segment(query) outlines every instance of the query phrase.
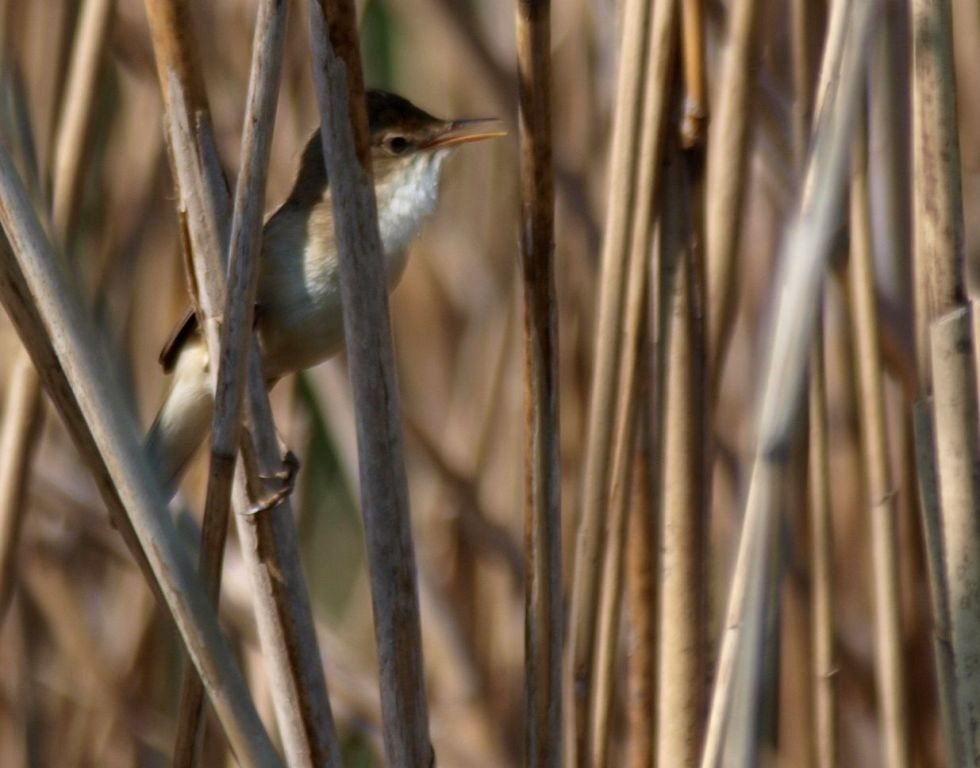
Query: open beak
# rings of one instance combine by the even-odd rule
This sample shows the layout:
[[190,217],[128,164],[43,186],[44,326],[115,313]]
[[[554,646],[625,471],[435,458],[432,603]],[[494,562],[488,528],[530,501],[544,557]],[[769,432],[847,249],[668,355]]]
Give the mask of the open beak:
[[495,118],[481,118],[477,119],[463,119],[450,122],[444,131],[433,138],[422,146],[423,149],[430,149],[451,146],[464,143],[505,136],[507,132],[502,121]]

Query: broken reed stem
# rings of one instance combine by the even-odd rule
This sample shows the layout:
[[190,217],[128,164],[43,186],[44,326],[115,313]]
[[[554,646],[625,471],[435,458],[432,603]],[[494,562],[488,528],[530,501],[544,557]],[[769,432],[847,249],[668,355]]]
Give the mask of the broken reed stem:
[[814,751],[813,758],[815,768],[837,768],[837,702],[836,691],[837,665],[835,647],[834,592],[834,560],[830,479],[826,381],[822,306],[815,330],[810,357],[808,439],[810,522],[810,540],[812,571],[812,670],[813,718],[812,728]]
[[563,630],[562,599],[559,434],[558,407],[558,335],[554,269],[554,173],[552,161],[550,0],[518,0],[516,19],[517,53],[520,77],[519,98],[521,161],[522,232],[520,253],[524,288],[525,432],[525,760],[527,765],[557,767],[561,766],[561,657]]
[[935,440],[931,398],[916,401],[912,410],[915,445],[915,456],[924,547],[928,571],[930,595],[932,606],[933,644],[946,764],[951,765],[964,765],[958,717],[957,686],[952,640],[949,587],[945,571],[944,536],[940,504],[935,452]]
[[692,179],[688,160],[671,141],[673,151],[661,222],[664,279],[661,288],[661,337],[664,388],[658,420],[661,427],[659,570],[660,601],[658,621],[657,764],[696,765],[702,745],[704,718],[706,653],[704,536],[707,522],[706,414],[708,399],[704,376],[703,269],[697,223],[700,219],[702,179]]
[[897,518],[898,513],[897,496],[889,454],[889,438],[885,407],[882,360],[880,348],[868,178],[867,106],[862,92],[854,135],[851,163],[849,289],[858,385],[858,405],[864,469],[864,488],[870,514],[876,677],[882,732],[883,764],[899,768],[910,764],[902,650],[902,635]]
[[719,386],[725,353],[734,323],[733,319],[739,277],[735,262],[743,218],[743,203],[747,181],[749,146],[755,86],[755,30],[762,3],[758,0],[736,0],[731,9],[730,24],[717,91],[718,100],[709,129],[707,166],[706,233],[706,257],[708,280],[707,310],[708,322],[708,365],[713,400]]
[[965,299],[963,243],[963,213],[952,44],[950,0],[911,0],[912,78],[913,234],[913,266],[917,359],[921,394],[931,393],[930,325],[935,319],[960,306]]
[[[266,175],[279,85],[283,43],[289,3],[260,3],[254,35],[252,67],[243,129],[240,172],[237,180],[228,259],[228,285],[221,328],[220,357],[217,376],[207,494],[202,525],[198,567],[212,602],[217,606],[236,456],[238,451],[249,345],[252,335]],[[203,689],[193,668],[187,667],[184,674],[174,750],[174,766],[192,766],[195,761],[195,750],[203,724]],[[326,701],[324,729],[331,744],[329,753],[338,753],[329,705]]]
[[418,591],[407,484],[403,457],[398,393],[393,354],[384,263],[378,229],[370,160],[370,143],[353,0],[309,0],[313,63],[313,73],[321,119],[321,134],[327,175],[331,184],[347,355],[355,406],[361,503],[367,549],[378,656],[386,763],[393,766],[427,766],[434,762],[428,731],[428,716],[422,655]]
[[683,111],[680,129],[681,146],[686,150],[703,144],[708,118],[708,102],[705,69],[705,53],[704,4],[703,0],[681,0],[682,66],[684,85]]
[[119,529],[170,610],[191,657],[200,672],[233,751],[243,766],[277,766],[280,762],[249,697],[245,683],[222,636],[216,616],[200,586],[162,502],[162,493],[145,461],[130,415],[119,410],[125,400],[97,345],[95,327],[67,285],[62,271],[6,152],[0,146],[0,217],[15,256],[0,248],[0,297],[82,456],[88,464]]
[[611,448],[612,465],[602,502],[608,505],[603,548],[597,622],[595,630],[591,708],[588,741],[592,764],[601,765],[606,759],[612,703],[614,696],[622,594],[623,541],[629,502],[630,472],[635,444],[638,382],[639,354],[644,345],[651,263],[653,254],[652,235],[661,183],[664,136],[673,93],[670,85],[674,67],[677,30],[677,11],[675,2],[655,4],[649,32],[643,81],[636,177],[632,194],[632,208],[624,289],[625,301],[618,338],[620,347],[616,377],[618,385],[613,403],[614,417]]
[[[81,10],[55,142],[55,164],[53,178],[52,222],[57,239],[65,246],[70,234],[71,218],[77,199],[88,132],[96,90],[94,84],[102,58],[112,10],[112,0],[87,0]],[[32,457],[36,450],[43,404],[40,380],[30,365],[27,353],[22,350],[15,365],[17,402],[8,398],[8,418],[17,414],[11,421],[11,433],[4,425],[5,450],[0,453],[0,477],[4,482],[0,491],[0,523],[13,538],[5,540],[0,547],[0,617],[3,613],[6,591],[10,585],[6,580],[14,575],[9,569],[21,527],[20,520],[25,512],[25,500]],[[20,131],[30,133],[26,106],[22,101],[16,105]],[[21,135],[21,151],[31,154],[25,144],[27,136]],[[24,158],[31,171],[35,170],[35,158]],[[39,179],[33,178],[30,184],[37,192],[40,188]]]
[[[822,70],[840,73],[825,109],[820,112],[809,158],[803,196],[780,250],[779,273],[775,285],[779,288],[760,392],[757,445],[743,524],[729,595],[701,767],[716,768],[723,752],[726,724],[738,682],[735,673],[743,630],[755,632],[744,614],[748,595],[760,592],[752,580],[768,578],[764,566],[753,573],[755,561],[762,556],[770,537],[776,488],[757,485],[777,483],[781,475],[781,457],[785,455],[799,406],[826,265],[840,218],[856,106],[864,79],[867,44],[872,27],[873,3],[852,4],[848,26],[848,40],[837,61],[823,57]],[[765,611],[753,614],[761,621]],[[751,681],[750,693],[759,681]]]
[[18,541],[24,517],[25,499],[31,461],[36,449],[42,418],[40,382],[29,357],[21,351],[13,364],[7,383],[8,388],[0,424],[0,533],[0,626],[13,592]]
[[589,764],[588,737],[596,618],[605,530],[603,516],[609,483],[616,390],[618,386],[618,363],[622,309],[625,298],[625,269],[630,238],[641,112],[640,108],[651,6],[644,0],[626,0],[622,26],[623,34],[613,120],[606,211],[597,311],[596,340],[584,456],[582,497],[573,565],[565,683],[564,765],[575,768]]
[[954,668],[961,765],[980,766],[980,726],[975,715],[980,709],[980,677],[975,673],[980,660],[977,639],[980,635],[980,613],[975,609],[980,603],[980,520],[977,515],[980,502],[980,467],[978,463],[976,382],[970,312],[967,307],[961,307],[933,321],[930,333],[933,381],[934,440],[943,544],[945,585],[948,589],[948,606],[934,605],[934,615],[939,617],[948,609]]
[[[302,573],[294,518],[288,498],[261,514],[235,515],[241,548],[252,585],[253,605],[280,733],[290,765],[334,764],[339,754],[307,589]],[[185,217],[191,246],[193,291],[211,361],[220,360],[219,318],[224,310],[227,231],[229,201],[215,146],[186,0],[145,0],[166,110],[168,136],[180,207]],[[275,479],[264,483],[259,476],[273,478],[283,464],[258,356],[249,355],[246,412],[249,429],[242,443],[250,458],[248,488],[237,495],[243,511],[274,489]],[[216,366],[211,364],[209,372],[213,379]]]

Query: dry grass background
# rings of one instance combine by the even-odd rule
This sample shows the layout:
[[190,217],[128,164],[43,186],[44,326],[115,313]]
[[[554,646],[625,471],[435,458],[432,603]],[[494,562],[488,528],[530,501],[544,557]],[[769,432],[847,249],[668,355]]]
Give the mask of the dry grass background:
[[[523,634],[521,306],[516,258],[519,208],[513,7],[490,0],[368,0],[362,9],[362,47],[368,84],[397,91],[439,116],[502,116],[514,127],[506,140],[465,148],[450,163],[438,212],[424,227],[392,306],[419,577],[432,738],[441,766],[519,765],[522,752]],[[107,518],[105,508],[56,415],[45,409],[23,504],[13,510],[19,530],[9,571],[0,573],[0,594],[10,589],[0,622],[0,765],[163,765],[172,751],[182,657],[177,636]],[[116,0],[93,86],[93,114],[64,246],[132,394],[142,425],[149,423],[167,385],[155,357],[187,300],[162,125],[162,107],[144,7],[140,0]],[[904,672],[910,766],[944,766],[929,597],[911,437],[910,398],[916,386],[911,279],[911,83],[907,2],[880,3],[876,29],[893,26],[893,51],[884,50],[878,33],[871,44],[870,221],[877,280],[888,462],[897,541],[897,584],[901,610],[899,664]],[[737,251],[740,275],[728,353],[714,404],[706,590],[713,669],[754,449],[755,411],[779,244],[796,207],[802,165],[793,76],[792,2],[764,1],[753,43],[746,200]],[[620,35],[614,0],[571,0],[552,8],[554,154],[558,175],[556,250],[558,300],[564,583],[570,589],[591,383],[606,177]],[[279,429],[303,462],[296,495],[304,561],[346,765],[380,765],[381,741],[370,600],[356,490],[356,452],[350,390],[343,356],[279,384],[272,395]],[[882,702],[877,690],[870,523],[861,439],[858,374],[843,256],[834,259],[825,305],[826,409],[829,464],[838,765],[901,765],[883,757]],[[785,481],[777,559],[783,576],[772,653],[763,658],[762,762],[793,767],[816,764],[810,606],[814,592],[803,441]],[[6,100],[19,86],[26,100],[45,195],[49,195],[69,62],[82,2],[0,0],[0,53]],[[256,2],[191,3],[221,158],[235,177]],[[980,261],[980,112],[980,12],[971,0],[952,0],[968,274]],[[317,121],[310,72],[305,7],[290,15],[267,197],[270,211],[288,192],[302,145]],[[266,723],[273,722],[241,559],[228,553],[221,612]],[[624,614],[607,765],[624,765],[636,732],[627,713],[627,652],[635,653],[636,619]],[[732,26],[731,4],[704,3],[709,110],[714,115],[723,48]],[[0,395],[7,401],[18,380],[19,341],[0,314]],[[803,3],[813,86],[830,3]],[[182,486],[191,510],[202,508],[207,462],[198,462]],[[208,729],[204,766],[228,761],[219,727]],[[893,121],[875,107],[886,94],[894,99]],[[898,197],[898,219],[887,217],[889,191]],[[890,150],[898,160],[895,178],[886,175]],[[0,140],[13,152],[9,121]],[[836,250],[847,251],[843,227]]]

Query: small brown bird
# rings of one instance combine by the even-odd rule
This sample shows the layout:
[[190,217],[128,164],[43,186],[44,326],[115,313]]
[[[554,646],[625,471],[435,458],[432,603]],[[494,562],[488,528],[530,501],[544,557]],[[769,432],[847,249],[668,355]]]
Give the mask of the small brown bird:
[[[256,322],[265,378],[270,387],[284,375],[313,366],[337,352],[344,342],[343,322],[331,196],[323,160],[320,134],[316,131],[306,145],[291,195],[266,222],[263,232],[256,312]],[[435,210],[444,160],[462,143],[505,135],[499,119],[439,120],[399,96],[374,89],[366,93],[379,229],[385,258],[389,291],[394,287],[405,268],[408,244],[416,237],[425,218]],[[170,490],[210,428],[214,399],[208,384],[208,354],[193,312],[188,312],[167,342],[159,358],[166,372],[174,372],[173,384],[147,436],[147,451],[160,476]]]

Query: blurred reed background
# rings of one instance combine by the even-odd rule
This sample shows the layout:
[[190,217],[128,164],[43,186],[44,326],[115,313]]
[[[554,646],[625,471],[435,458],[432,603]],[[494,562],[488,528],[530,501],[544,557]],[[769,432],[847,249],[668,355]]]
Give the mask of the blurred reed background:
[[[916,180],[945,172],[930,159],[913,174],[912,8],[944,6],[912,0],[875,2],[866,28],[838,1],[572,0],[554,4],[551,19],[565,619],[570,676],[585,670],[587,700],[564,699],[566,764],[622,766],[695,764],[704,744],[721,638],[734,626],[726,610],[754,458],[775,462],[775,522],[753,559],[764,563],[757,658],[742,649],[734,667],[755,669],[753,699],[733,692],[724,741],[726,765],[954,766],[942,725],[931,602],[917,475],[911,404],[932,391],[913,301],[913,224],[947,204],[955,244],[959,202],[930,194],[913,207]],[[523,418],[516,53],[513,6],[489,0],[369,0],[359,4],[366,82],[404,95],[437,116],[502,116],[512,128],[508,139],[462,149],[451,161],[438,211],[426,225],[391,303],[418,569],[431,734],[440,766],[508,766],[523,762]],[[22,441],[2,444],[0,503],[0,765],[165,765],[173,751],[182,654],[178,637],[119,537],[56,414],[19,394],[31,377],[12,325],[0,314],[2,428]],[[0,0],[1,139],[45,209],[126,381],[142,425],[149,424],[167,386],[156,356],[187,301],[153,50],[142,0]],[[272,396],[279,430],[303,463],[295,496],[304,562],[346,766],[383,765],[370,598],[356,488],[356,445],[344,355],[277,385]],[[820,101],[850,115],[843,138],[850,153],[824,236],[828,278],[801,301],[823,304],[806,409],[790,409],[777,460],[758,446],[758,416],[776,309],[775,288],[782,245],[820,184]],[[230,179],[237,171],[256,2],[190,2],[221,160]],[[306,8],[298,3],[290,15],[267,195],[270,211],[290,189],[302,145],[318,121],[311,80]],[[974,211],[980,191],[980,9],[971,0],[952,0],[955,79],[962,211]],[[243,563],[232,547],[226,559],[221,614],[268,728],[274,728]],[[85,70],[92,115],[72,134],[69,80]],[[967,214],[962,238],[969,294],[975,293],[980,219]],[[207,461],[198,461],[182,485],[190,510],[202,509]],[[231,761],[219,727],[208,728],[202,766]],[[575,561],[580,518],[596,535],[591,571]],[[860,78],[852,92],[841,86],[848,64],[824,49],[839,39]],[[81,148],[77,173],[57,169],[66,142]],[[919,120],[947,120],[939,98],[925,101]],[[58,204],[56,172],[76,179]],[[946,421],[936,414],[936,444],[941,455]],[[618,285],[602,258],[623,264]],[[598,306],[617,305],[603,327]],[[958,686],[946,702],[970,701]],[[751,744],[731,746],[739,727]],[[594,399],[606,387],[605,411]]]

